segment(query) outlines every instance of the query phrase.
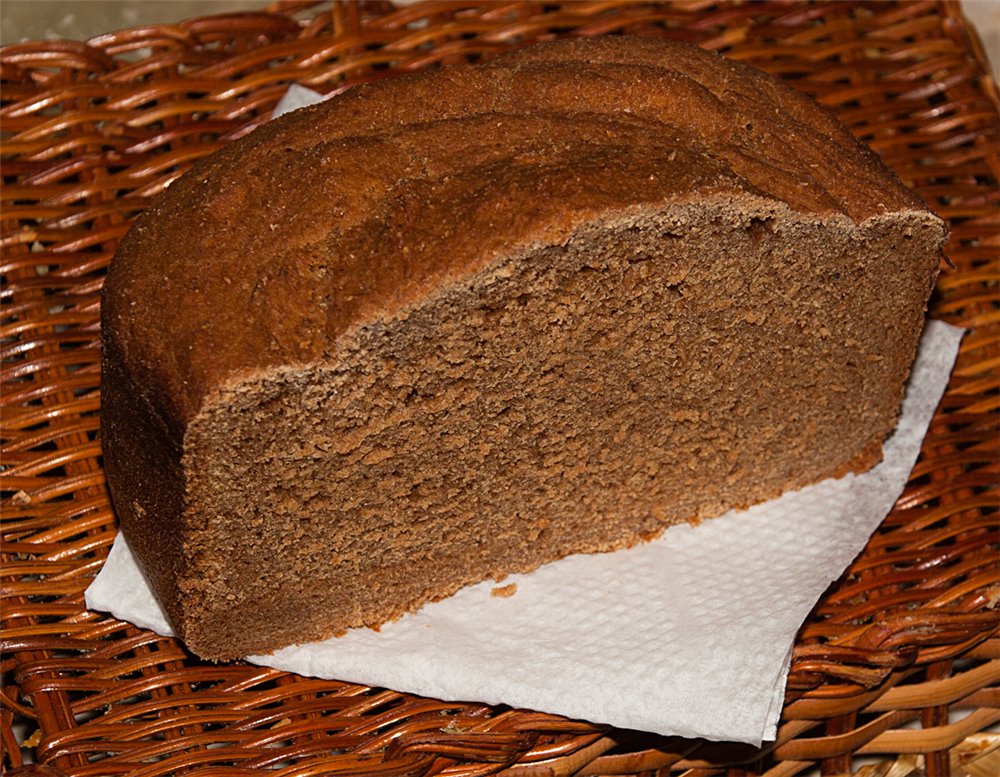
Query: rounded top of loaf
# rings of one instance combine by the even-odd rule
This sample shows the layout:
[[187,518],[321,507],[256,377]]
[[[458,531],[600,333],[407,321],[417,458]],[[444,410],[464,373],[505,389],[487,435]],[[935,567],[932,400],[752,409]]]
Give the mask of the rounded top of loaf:
[[144,393],[177,440],[210,393],[232,378],[278,365],[311,362],[331,353],[342,334],[367,321],[392,316],[444,284],[487,265],[494,257],[533,245],[558,243],[579,226],[607,214],[713,197],[739,204],[764,201],[815,217],[846,217],[858,222],[883,214],[927,209],[874,155],[812,101],[762,73],[688,44],[616,36],[538,44],[475,66],[453,66],[358,86],[324,103],[279,118],[198,163],[148,207],[121,243],[105,283],[101,318],[106,351]]

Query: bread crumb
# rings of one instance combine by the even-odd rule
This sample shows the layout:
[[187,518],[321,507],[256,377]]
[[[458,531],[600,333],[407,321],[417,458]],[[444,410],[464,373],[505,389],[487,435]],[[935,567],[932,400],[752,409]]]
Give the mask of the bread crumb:
[[517,583],[512,583],[502,586],[494,587],[491,591],[491,597],[498,598],[508,598],[512,596],[516,593],[517,587]]

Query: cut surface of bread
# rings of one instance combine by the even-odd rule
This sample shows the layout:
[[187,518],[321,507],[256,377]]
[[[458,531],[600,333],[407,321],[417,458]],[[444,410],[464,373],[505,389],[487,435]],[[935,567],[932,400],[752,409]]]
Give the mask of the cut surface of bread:
[[233,659],[386,621],[479,580],[527,570],[570,553],[614,550],[654,536],[669,524],[712,517],[830,476],[871,467],[896,417],[944,239],[944,225],[862,146],[814,104],[755,71],[683,44],[621,38],[542,44],[479,66],[458,67],[372,84],[276,121],[212,156],[175,184],[141,217],[116,254],[103,295],[103,434],[107,475],[121,525],[177,631],[198,655]]

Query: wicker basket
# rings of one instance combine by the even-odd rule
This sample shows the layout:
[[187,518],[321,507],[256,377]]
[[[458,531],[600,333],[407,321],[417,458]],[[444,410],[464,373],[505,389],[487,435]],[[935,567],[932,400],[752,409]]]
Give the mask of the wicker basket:
[[[516,775],[750,772],[784,777],[819,765],[824,775],[862,770],[869,777],[1000,773],[1000,735],[984,733],[1000,719],[999,557],[1000,363],[1000,152],[997,96],[978,43],[955,5],[926,2],[722,3],[692,0],[672,3],[434,2],[397,8],[386,2],[321,4],[291,1],[261,11],[116,32],[92,40],[24,43],[2,49],[3,439],[3,765],[13,773],[88,775],[249,774],[260,768],[298,776],[339,773],[380,775]],[[329,92],[394,73],[472,59],[558,35],[600,35],[620,32],[686,39],[778,74],[831,109],[952,224],[949,261],[934,298],[932,315],[972,329],[907,489],[861,556],[823,598],[798,634],[778,740],[762,749],[656,737],[526,711],[435,701],[357,685],[309,679],[242,664],[206,665],[187,654],[179,643],[84,610],[82,592],[101,565],[116,534],[100,460],[98,293],[116,243],[145,204],[201,156],[260,125],[291,81]],[[23,766],[14,727],[26,731],[35,766]]]

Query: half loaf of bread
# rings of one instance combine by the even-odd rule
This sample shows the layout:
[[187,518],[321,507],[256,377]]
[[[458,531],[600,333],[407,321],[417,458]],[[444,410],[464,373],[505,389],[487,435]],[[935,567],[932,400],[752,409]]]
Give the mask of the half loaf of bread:
[[124,239],[108,274],[103,297],[103,441],[107,476],[122,528],[180,636],[201,656],[225,660],[384,622],[472,582],[528,569],[570,553],[611,550],[654,536],[670,523],[705,518],[877,462],[882,441],[894,424],[945,238],[944,224],[864,147],[814,103],[759,72],[688,45],[622,37],[541,44],[476,66],[457,66],[360,86],[326,103],[276,120],[200,162],[151,205]]

